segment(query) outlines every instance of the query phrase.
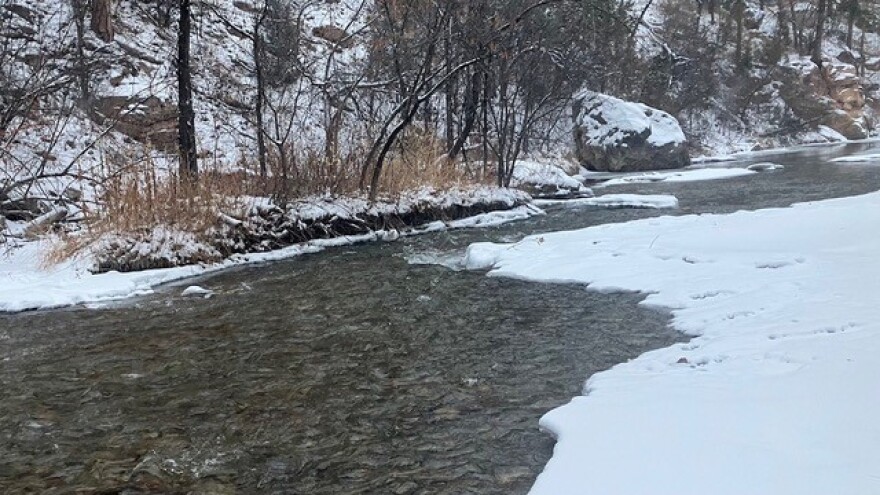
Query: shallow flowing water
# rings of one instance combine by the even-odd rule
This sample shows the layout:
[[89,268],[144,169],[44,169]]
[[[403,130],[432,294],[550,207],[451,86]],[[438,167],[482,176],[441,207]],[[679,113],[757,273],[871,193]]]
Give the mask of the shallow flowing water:
[[867,148],[865,144],[763,157],[787,165],[785,170],[720,181],[619,186],[596,192],[671,193],[680,199],[680,211],[574,209],[554,208],[548,215],[494,229],[457,231],[340,249],[262,266],[244,267],[194,281],[217,292],[211,299],[182,298],[180,285],[161,288],[155,295],[94,310],[81,309],[0,316],[0,493],[432,493],[524,494],[552,453],[553,440],[536,428],[539,416],[580,392],[585,377],[647,351],[685,338],[669,328],[666,314],[637,306],[639,294],[595,294],[577,286],[531,284],[417,263],[451,259],[471,242],[515,240],[530,233],[569,229],[663,214],[721,212],[788,205],[795,202],[864,193],[880,189],[880,166],[828,164],[826,158]]

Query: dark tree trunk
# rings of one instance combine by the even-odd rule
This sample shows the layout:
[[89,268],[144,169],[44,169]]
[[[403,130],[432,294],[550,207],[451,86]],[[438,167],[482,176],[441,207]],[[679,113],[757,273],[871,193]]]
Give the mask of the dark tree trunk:
[[97,35],[101,39],[106,42],[112,41],[115,34],[112,17],[113,4],[113,0],[92,0],[91,28]]
[[[446,149],[450,151],[453,147],[455,139],[455,129],[454,120],[456,105],[456,85],[453,81],[449,81],[446,86],[445,91],[445,129]],[[449,26],[444,41],[444,57],[447,68],[452,65],[452,21],[450,17]]]
[[851,49],[853,48],[853,34],[855,22],[857,16],[859,12],[859,4],[858,0],[849,0],[847,7],[847,27],[846,42],[847,46]]
[[180,160],[180,177],[192,180],[197,179],[198,171],[194,117],[192,94],[192,82],[190,62],[191,12],[191,0],[179,0],[178,51],[177,64],[178,94],[178,133]]
[[76,73],[80,94],[80,107],[88,109],[91,96],[90,92],[89,75],[86,58],[84,52],[85,20],[87,8],[86,0],[72,0],[72,5],[75,19],[76,29]]
[[253,35],[253,54],[255,71],[256,87],[255,118],[257,138],[259,171],[261,178],[265,179],[267,176],[267,151],[265,139],[265,132],[263,119],[265,96],[265,85],[263,71],[263,52],[261,28],[268,12],[268,7],[264,5],[262,10],[256,20]]
[[816,31],[811,50],[811,59],[820,69],[823,68],[822,53],[822,49],[824,37],[825,25],[827,14],[827,0],[818,0],[817,17]]
[[466,142],[473,130],[477,120],[479,103],[481,81],[482,77],[480,71],[475,71],[472,75],[468,82],[463,111],[464,111],[464,121],[461,131],[448,152],[448,159],[453,160],[461,153]]
[[743,54],[743,18],[745,6],[743,0],[735,0],[733,7],[734,11],[733,12],[736,23],[736,52],[735,54],[736,64],[741,67],[744,61]]
[[490,87],[489,73],[487,69],[482,72],[483,78],[482,82],[483,86],[481,106],[482,118],[481,140],[482,148],[483,176],[487,176],[489,171],[488,160],[489,152],[488,143],[489,117],[488,113],[489,109]]

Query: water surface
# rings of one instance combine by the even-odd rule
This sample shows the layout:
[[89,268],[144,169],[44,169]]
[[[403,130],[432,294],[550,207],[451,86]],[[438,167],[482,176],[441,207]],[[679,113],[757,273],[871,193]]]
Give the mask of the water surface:
[[827,164],[827,158],[868,148],[870,144],[834,148],[815,148],[768,158],[786,165],[786,170],[718,181],[617,186],[599,192],[675,193],[682,205],[679,211],[573,209],[555,208],[546,216],[493,229],[457,231],[333,250],[273,264],[238,268],[195,281],[217,292],[211,299],[180,298],[181,286],[162,287],[155,295],[97,310],[77,309],[0,316],[0,493],[375,493],[524,494],[552,453],[553,440],[537,428],[538,417],[579,393],[586,377],[650,350],[685,338],[669,328],[667,314],[639,307],[638,294],[597,294],[578,286],[531,284],[407,261],[452,257],[473,241],[513,241],[531,233],[577,228],[662,214],[724,213],[869,192],[880,189],[880,166]]

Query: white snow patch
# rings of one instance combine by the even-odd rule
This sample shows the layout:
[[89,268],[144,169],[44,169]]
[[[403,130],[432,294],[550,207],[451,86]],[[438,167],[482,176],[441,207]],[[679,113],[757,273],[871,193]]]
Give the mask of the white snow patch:
[[559,439],[553,457],[532,488],[532,495],[557,495],[589,493],[642,494],[873,494],[880,490],[880,394],[880,309],[875,300],[880,278],[880,235],[880,192],[867,195],[728,215],[666,217],[532,236],[513,244],[477,243],[469,247],[465,262],[469,268],[492,268],[491,275],[546,282],[577,282],[598,290],[640,291],[648,294],[643,304],[671,308],[675,327],[696,337],[688,343],[657,350],[591,377],[582,396],[542,417],[541,425]]
[[758,163],[752,164],[747,167],[748,170],[759,172],[780,170],[785,169],[783,165],[771,162],[760,162]]
[[647,208],[651,209],[674,208],[678,208],[678,201],[676,197],[671,195],[651,195],[629,194],[610,194],[589,198],[581,198],[566,200],[534,200],[534,204],[538,206],[549,206],[560,205],[570,207],[577,207],[588,206],[612,208]]
[[202,287],[197,285],[192,285],[184,289],[181,293],[182,296],[200,296],[208,298],[214,295],[214,291]]
[[677,120],[667,113],[640,103],[629,102],[618,98],[590,91],[583,91],[575,98],[581,100],[586,110],[577,117],[579,127],[584,131],[586,144],[597,147],[618,146],[629,136],[646,134],[648,144],[660,147],[670,144],[685,144],[687,140]]
[[880,153],[875,153],[871,154],[868,154],[845,156],[833,159],[832,162],[837,163],[859,163],[876,162],[880,163]]
[[562,168],[551,164],[525,160],[518,160],[515,165],[511,182],[511,187],[520,187],[524,185],[545,186],[554,186],[560,189],[579,190],[585,188],[580,181],[566,173]]
[[723,179],[743,176],[755,173],[755,171],[742,168],[694,168],[674,171],[651,172],[628,174],[614,178],[605,182],[600,185],[607,186],[640,183],[667,182],[686,182]]

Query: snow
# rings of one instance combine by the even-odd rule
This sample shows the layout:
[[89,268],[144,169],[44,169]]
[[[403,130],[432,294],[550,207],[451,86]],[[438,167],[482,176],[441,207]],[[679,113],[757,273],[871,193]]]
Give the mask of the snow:
[[630,184],[637,183],[670,182],[686,182],[723,179],[743,176],[755,173],[755,171],[741,168],[696,168],[675,171],[653,172],[637,173],[622,175],[605,182],[601,185],[608,186]]
[[[237,266],[280,260],[335,247],[452,229],[490,227],[543,214],[543,210],[531,205],[524,205],[508,210],[490,212],[449,222],[433,222],[423,227],[404,232],[390,231],[379,231],[361,235],[315,240],[267,252],[233,256],[221,262],[123,273],[113,271],[99,274],[92,273],[95,262],[91,255],[85,255],[51,266],[45,266],[44,257],[52,247],[52,241],[48,239],[6,245],[0,255],[0,312],[12,312],[40,309],[48,309],[81,304],[93,307],[98,303],[151,294],[156,286]],[[502,190],[487,190],[482,193],[475,193],[478,197],[501,198],[518,198],[521,194],[513,191],[508,197]],[[166,234],[161,234],[161,249],[165,249],[172,241],[165,242]],[[191,287],[181,295],[195,295],[197,290]],[[20,230],[20,224],[12,223],[9,230]],[[190,243],[178,236],[171,236],[178,241]],[[199,243],[189,239],[197,249]],[[173,251],[169,256],[177,256],[179,252]]]
[[207,298],[211,297],[214,293],[212,290],[204,288],[195,284],[184,289],[181,293],[182,296],[201,296]]
[[587,206],[613,208],[644,208],[653,209],[674,208],[678,208],[678,201],[675,196],[667,195],[614,194],[610,194],[589,198],[581,198],[566,200],[534,200],[535,206],[552,206],[581,207]]
[[569,175],[560,167],[551,164],[525,160],[518,160],[515,165],[511,182],[511,187],[520,187],[525,185],[544,186],[554,186],[559,189],[580,190],[585,188],[582,183],[575,178]]
[[837,163],[857,163],[876,162],[880,162],[880,154],[875,153],[871,154],[868,154],[845,156],[833,159],[832,162]]
[[538,281],[583,283],[595,290],[639,291],[647,295],[643,305],[671,309],[674,327],[695,338],[688,343],[657,350],[593,376],[584,387],[584,395],[542,417],[540,425],[558,438],[554,454],[532,489],[532,495],[558,495],[588,493],[639,494],[871,494],[880,493],[880,394],[880,309],[875,300],[880,278],[880,237],[875,233],[880,220],[880,192],[867,195],[728,215],[666,217],[532,236],[513,244],[480,243],[469,246],[465,262],[470,269],[491,269],[490,275]]
[[784,165],[779,164],[771,162],[761,162],[752,164],[747,167],[748,170],[759,172],[783,170],[785,168]]
[[629,136],[647,134],[647,143],[659,147],[671,144],[685,144],[687,140],[676,119],[667,113],[639,103],[630,102],[606,95],[585,90],[575,98],[581,100],[586,110],[577,117],[579,127],[584,130],[586,144],[593,146],[618,146]]

